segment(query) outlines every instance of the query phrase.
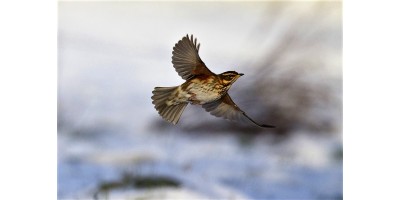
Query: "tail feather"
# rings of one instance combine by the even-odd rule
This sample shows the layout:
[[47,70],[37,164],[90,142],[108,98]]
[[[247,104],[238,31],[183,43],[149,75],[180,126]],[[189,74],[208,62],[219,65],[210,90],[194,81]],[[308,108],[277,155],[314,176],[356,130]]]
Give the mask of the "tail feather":
[[174,105],[167,105],[166,103],[171,95],[177,88],[178,87],[156,87],[153,91],[152,102],[155,106],[156,109],[162,118],[174,124],[177,124],[184,110],[187,105],[187,103],[183,103]]

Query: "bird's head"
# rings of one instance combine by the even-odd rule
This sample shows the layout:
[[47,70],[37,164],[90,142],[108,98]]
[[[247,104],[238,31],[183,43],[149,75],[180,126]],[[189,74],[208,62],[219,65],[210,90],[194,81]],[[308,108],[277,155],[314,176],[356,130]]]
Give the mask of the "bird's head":
[[245,74],[241,73],[238,73],[234,71],[226,71],[228,72],[224,72],[218,75],[223,85],[228,86],[228,85],[232,85],[237,79],[243,75]]

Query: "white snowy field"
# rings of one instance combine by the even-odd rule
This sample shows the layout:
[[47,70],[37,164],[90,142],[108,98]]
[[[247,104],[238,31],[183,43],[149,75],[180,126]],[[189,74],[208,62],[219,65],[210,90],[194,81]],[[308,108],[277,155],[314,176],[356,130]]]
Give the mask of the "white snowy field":
[[337,151],[341,149],[341,143],[339,138],[313,136],[303,133],[296,134],[282,142],[278,142],[271,137],[265,136],[259,136],[245,143],[239,139],[229,135],[203,136],[179,134],[170,132],[159,134],[151,133],[129,134],[112,132],[106,133],[94,133],[93,139],[76,138],[65,133],[59,133],[58,184],[58,195],[60,199],[68,198],[92,198],[103,183],[120,181],[125,173],[137,175],[170,177],[180,183],[180,188],[172,187],[148,190],[125,186],[112,189],[107,193],[108,197],[123,198],[133,197],[137,198],[142,197],[158,199],[163,198],[169,198],[243,199],[338,199],[342,198],[342,165],[341,158]]
[[[58,199],[86,199],[90,198],[109,199],[342,199],[343,172],[342,167],[342,132],[313,134],[303,130],[296,131],[286,137],[274,136],[267,131],[263,134],[200,133],[188,133],[176,126],[169,125],[165,131],[154,125],[160,119],[151,102],[151,92],[155,86],[169,86],[181,84],[182,80],[171,65],[172,46],[186,34],[193,34],[201,42],[200,56],[210,69],[217,73],[230,70],[251,71],[251,65],[243,68],[243,64],[255,64],[266,52],[271,51],[274,41],[287,26],[287,22],[298,16],[316,18],[319,14],[313,14],[315,2],[293,3],[263,2],[251,3],[229,2],[222,3],[180,2],[59,2],[58,37]],[[123,178],[128,177],[165,177],[174,183],[166,187],[138,187]],[[333,23],[341,23],[340,4],[334,3],[321,6],[331,14],[324,15],[324,20]],[[333,64],[324,66],[332,76],[341,76],[341,66],[334,60],[340,58],[337,52],[330,57]],[[271,30],[259,29],[261,21],[272,23]],[[182,122],[186,116],[192,120],[197,117],[183,113]],[[235,86],[231,88],[240,90],[240,85]],[[326,30],[330,31],[328,23]]]

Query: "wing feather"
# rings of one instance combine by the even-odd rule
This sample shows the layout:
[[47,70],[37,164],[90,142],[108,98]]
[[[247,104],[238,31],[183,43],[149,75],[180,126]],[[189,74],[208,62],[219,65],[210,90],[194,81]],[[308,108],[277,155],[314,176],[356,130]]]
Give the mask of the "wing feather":
[[200,43],[197,44],[197,38],[193,39],[193,34],[190,38],[187,34],[186,36],[176,43],[173,49],[172,63],[175,69],[182,78],[186,80],[192,77],[192,76],[205,74],[206,75],[216,75],[209,70],[199,56],[198,53],[200,47]]
[[203,105],[202,107],[208,112],[212,115],[226,119],[237,121],[241,121],[247,119],[258,126],[268,128],[274,128],[275,126],[263,124],[260,124],[256,122],[252,119],[243,111],[236,105],[230,97],[229,94],[227,94],[220,99],[216,101],[204,104]]

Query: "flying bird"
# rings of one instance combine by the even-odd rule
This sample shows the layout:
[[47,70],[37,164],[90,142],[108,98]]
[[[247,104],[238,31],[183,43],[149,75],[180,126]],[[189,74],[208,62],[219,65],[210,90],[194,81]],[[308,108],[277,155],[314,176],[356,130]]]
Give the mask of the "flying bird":
[[152,102],[162,118],[171,123],[177,124],[185,108],[189,103],[195,105],[201,105],[206,111],[215,116],[231,120],[242,120],[247,119],[259,127],[272,128],[276,126],[257,123],[251,118],[235,104],[227,92],[235,81],[244,74],[233,71],[227,71],[220,74],[215,74],[209,70],[199,56],[200,43],[197,43],[197,38],[193,39],[193,35],[190,37],[187,35],[174,45],[172,60],[173,66],[178,74],[186,81],[182,85],[171,87],[156,87],[153,91]]

